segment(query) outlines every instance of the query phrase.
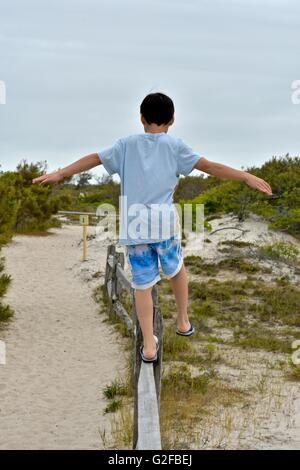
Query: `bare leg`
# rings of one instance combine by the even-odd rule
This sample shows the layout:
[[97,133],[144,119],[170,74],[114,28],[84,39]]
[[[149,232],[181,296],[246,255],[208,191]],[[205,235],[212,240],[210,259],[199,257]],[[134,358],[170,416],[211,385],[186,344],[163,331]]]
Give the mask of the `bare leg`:
[[173,292],[175,296],[177,308],[177,326],[180,331],[184,332],[188,331],[190,327],[190,323],[188,317],[187,308],[188,310],[188,282],[186,270],[184,264],[183,265],[179,272],[173,277],[170,280]]
[[153,304],[151,292],[152,291],[152,287],[144,290],[135,289],[135,300],[137,315],[142,332],[143,335],[144,355],[147,359],[151,359],[155,355],[156,351],[156,344],[153,335]]

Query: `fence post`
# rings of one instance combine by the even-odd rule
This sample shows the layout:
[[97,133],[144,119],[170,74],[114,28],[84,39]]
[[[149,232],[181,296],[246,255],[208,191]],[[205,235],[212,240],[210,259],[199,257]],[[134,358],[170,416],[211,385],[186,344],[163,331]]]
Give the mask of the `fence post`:
[[163,348],[163,319],[160,310],[158,302],[158,295],[157,286],[154,286],[152,290],[153,308],[153,316],[154,314],[153,322],[153,326],[154,334],[158,337],[159,345],[159,354],[158,361],[154,365],[154,374],[156,389],[157,398],[158,406],[158,410],[160,410],[160,401],[161,379],[162,364]]
[[112,277],[111,268],[108,262],[108,260],[110,256],[115,254],[115,245],[112,244],[108,246],[107,251],[106,263],[105,280],[105,285],[107,285],[107,283]]
[[[143,364],[140,353],[140,349],[143,342],[143,337],[137,316],[134,291],[124,273],[124,266],[125,258],[123,253],[116,252],[116,245],[108,245],[105,275],[105,283],[108,296],[112,311],[120,317],[126,324],[133,334],[132,363],[132,373],[131,377],[134,399],[133,434],[133,449],[150,449],[152,444],[156,450],[161,448],[160,428],[159,421],[160,397],[163,343],[162,341],[163,333],[163,322],[158,303],[157,285],[152,287],[151,292],[153,303],[153,332],[158,337],[159,345],[158,361],[152,364]],[[132,306],[131,319],[119,298],[120,294],[123,289],[132,294]],[[147,429],[151,429],[153,439],[149,439],[150,435]],[[139,427],[142,432],[139,437]]]
[[124,254],[125,253],[119,252],[115,252],[114,256],[115,256],[114,276],[114,286],[113,291],[116,299],[118,298],[120,293],[121,289],[122,288],[118,287],[118,280],[117,276],[115,272],[117,264],[119,264],[122,268],[123,270],[125,261]]

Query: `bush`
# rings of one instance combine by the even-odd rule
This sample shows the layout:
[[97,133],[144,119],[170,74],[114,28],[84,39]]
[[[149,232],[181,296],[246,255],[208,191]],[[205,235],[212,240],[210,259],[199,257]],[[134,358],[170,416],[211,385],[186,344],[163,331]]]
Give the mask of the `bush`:
[[17,179],[15,174],[11,172],[8,172],[4,174],[0,174],[0,246],[9,241],[12,235],[17,213],[18,208],[19,204],[16,198],[16,185]]
[[13,314],[13,313],[12,309],[8,306],[1,303],[1,297],[3,297],[6,292],[9,285],[11,281],[11,277],[4,273],[3,274],[4,266],[4,258],[0,258],[0,321],[7,321]]
[[299,254],[299,250],[292,244],[281,241],[279,241],[274,243],[265,245],[261,247],[260,246],[259,252],[260,254],[269,258],[295,260],[297,259]]
[[58,222],[51,217],[67,199],[65,194],[61,195],[53,185],[41,186],[32,184],[32,179],[42,174],[46,171],[46,162],[39,162],[35,164],[29,164],[24,159],[17,167],[16,172],[10,172],[0,173],[0,245],[6,243],[11,237],[14,232],[21,233],[40,231],[45,230],[53,226],[57,226]]
[[[239,220],[243,220],[252,212],[266,218],[270,223],[269,228],[283,229],[294,235],[300,235],[300,157],[290,157],[288,154],[284,157],[273,157],[260,168],[254,167],[247,168],[246,171],[266,180],[272,186],[273,196],[269,197],[259,191],[252,188],[241,182],[224,180],[210,179],[205,183],[206,180],[199,182],[198,186],[203,188],[201,193],[187,201],[182,198],[179,203],[189,202],[196,206],[196,204],[204,204],[204,210],[206,218],[214,214],[230,213],[231,212],[237,215]],[[190,192],[181,190],[178,194],[186,195]],[[194,182],[192,187],[197,188],[197,186]]]

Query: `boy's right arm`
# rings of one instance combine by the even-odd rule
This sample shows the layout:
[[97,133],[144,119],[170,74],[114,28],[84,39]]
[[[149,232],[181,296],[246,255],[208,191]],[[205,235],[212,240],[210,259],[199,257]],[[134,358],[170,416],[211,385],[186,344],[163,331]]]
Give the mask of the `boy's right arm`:
[[33,179],[31,183],[42,185],[52,183],[57,183],[65,178],[70,177],[78,173],[89,170],[94,167],[102,163],[97,153],[93,153],[83,157],[71,164],[63,168],[58,170],[51,173],[45,174]]

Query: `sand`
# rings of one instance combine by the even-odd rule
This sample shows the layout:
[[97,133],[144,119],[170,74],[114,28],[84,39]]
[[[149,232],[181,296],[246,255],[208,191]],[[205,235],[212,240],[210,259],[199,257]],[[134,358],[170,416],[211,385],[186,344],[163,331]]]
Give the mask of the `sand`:
[[[101,389],[118,375],[123,376],[125,366],[124,341],[98,312],[99,308],[91,298],[92,289],[104,281],[107,246],[113,239],[99,242],[95,236],[95,228],[89,226],[88,259],[84,264],[81,260],[81,226],[64,225],[62,229],[51,229],[53,235],[46,237],[15,236],[12,243],[2,249],[6,259],[6,271],[12,275],[13,281],[5,300],[15,309],[15,315],[11,323],[0,332],[0,339],[5,340],[7,348],[7,365],[0,368],[0,449],[99,449],[104,448],[100,434],[105,430],[108,443],[110,447],[110,418],[102,413],[107,403],[101,394]],[[269,363],[278,362],[280,355],[256,351],[237,351],[230,347],[221,352],[228,355],[228,367],[219,373],[227,380],[247,385],[248,378],[260,388],[262,379],[266,384],[262,395],[253,395],[253,403],[246,412],[233,407],[224,410],[216,409],[216,420],[201,426],[195,448],[229,448],[287,449],[300,448],[300,383],[283,382],[281,370],[270,368]],[[281,240],[288,241],[299,247],[299,241],[285,234],[268,230],[266,223],[256,216],[252,216],[241,224],[231,214],[211,221],[214,230],[223,227],[237,227],[243,230],[224,230],[211,234],[206,231],[205,236],[212,241],[201,248],[198,240],[191,235],[183,251],[184,255],[195,254],[215,263],[224,256],[217,248],[220,241],[236,238],[261,244]],[[272,276],[288,274],[292,283],[299,283],[299,277],[280,263],[272,262]],[[125,258],[125,272],[130,273],[128,264]],[[220,414],[225,417],[221,421],[225,426],[220,425]],[[118,251],[124,251],[123,247],[117,245]],[[233,430],[228,431],[229,420]],[[236,364],[231,363],[236,357]]]
[[[191,447],[195,449],[258,449],[263,450],[278,449],[285,450],[300,449],[300,383],[287,380],[285,376],[288,360],[287,355],[259,350],[246,350],[228,345],[217,344],[216,351],[223,357],[223,362],[215,367],[219,378],[224,382],[237,389],[247,393],[244,405],[234,403],[230,406],[217,406],[212,414],[205,417],[195,427],[195,440]],[[194,235],[190,234],[187,244],[184,250],[185,255],[197,255],[210,262],[217,262],[228,256],[218,250],[222,241],[235,239],[246,242],[250,242],[258,246],[281,241],[292,244],[300,251],[300,241],[283,232],[268,229],[268,224],[260,217],[252,214],[244,222],[239,222],[236,216],[228,214],[210,221],[212,228],[211,232],[205,232],[205,237],[211,241],[201,245]],[[274,277],[288,276],[290,284],[299,285],[300,277],[290,265],[275,259],[261,259],[260,264],[272,269],[270,274],[263,273],[261,277],[266,281],[272,281]],[[222,280],[231,279],[234,283],[234,276],[232,272],[214,276]],[[249,256],[249,261],[258,262],[255,252],[250,249]],[[233,332],[220,329],[216,334],[227,339],[226,334]],[[198,274],[194,279],[201,279]]]
[[[287,356],[283,354],[257,350],[244,350],[228,345],[218,345],[217,352],[223,356],[225,365],[215,366],[220,380],[246,393],[246,403],[228,406],[217,406],[213,413],[202,418],[199,424],[195,424],[194,431],[195,440],[187,443],[190,448],[197,449],[300,449],[300,383],[286,380],[281,364],[287,364]],[[268,224],[261,218],[253,214],[243,222],[239,222],[234,215],[230,214],[211,220],[212,232],[205,231],[205,237],[212,242],[201,245],[199,238],[189,233],[187,244],[183,249],[184,256],[197,255],[210,262],[217,262],[227,256],[218,250],[222,241],[238,239],[260,245],[282,241],[290,243],[300,249],[300,242],[290,235],[277,231],[268,229]],[[88,261],[83,264],[78,261],[73,265],[73,271],[84,281],[91,285],[95,285],[104,279],[104,271],[107,242],[101,245],[102,249],[99,249],[99,241],[95,238],[88,242]],[[295,274],[293,267],[274,259],[266,259],[259,262],[273,270],[269,275],[263,273],[264,280],[270,281],[277,276],[288,275],[290,282],[297,285],[300,281],[299,275]],[[222,280],[234,278],[232,271],[218,275]],[[249,261],[257,262],[256,254],[252,256],[250,249]],[[129,267],[125,257],[125,271],[130,275]],[[218,330],[218,336],[224,335],[229,332]],[[123,251],[123,247],[117,245],[117,251]],[[198,274],[193,280],[201,278]],[[110,242],[117,242],[114,238]],[[221,228],[226,230],[215,231]]]
[[[15,236],[12,242],[2,250],[6,260],[6,271],[12,276],[13,280],[5,299],[15,311],[14,319],[0,331],[0,338],[6,342],[7,364],[0,367],[0,449],[100,449],[104,446],[99,434],[105,432],[108,443],[110,438],[110,417],[102,413],[107,403],[102,394],[102,388],[123,372],[125,364],[123,341],[111,325],[104,322],[105,317],[99,314],[99,306],[92,300],[90,286],[77,276],[84,264],[80,261],[81,251],[79,244],[81,239],[81,227],[68,225],[60,229],[51,229],[52,236]],[[105,262],[106,250],[101,249],[101,260]]]

